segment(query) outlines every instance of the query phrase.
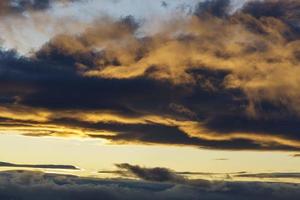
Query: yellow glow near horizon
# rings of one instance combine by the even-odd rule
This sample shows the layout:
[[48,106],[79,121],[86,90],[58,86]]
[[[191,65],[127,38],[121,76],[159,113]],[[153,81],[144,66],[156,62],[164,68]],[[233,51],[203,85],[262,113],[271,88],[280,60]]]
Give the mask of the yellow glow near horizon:
[[[178,171],[204,172],[223,173],[230,173],[244,171],[252,173],[273,172],[297,172],[300,167],[300,159],[291,157],[292,152],[229,151],[217,150],[208,150],[191,147],[165,146],[161,145],[109,145],[103,140],[94,139],[43,137],[32,137],[13,134],[0,134],[0,161],[22,164],[65,164],[77,166],[82,169],[76,174],[85,175],[94,175],[100,170],[115,170],[114,164],[119,163],[127,163],[149,167],[166,167]],[[221,158],[225,158],[228,160],[217,160]]]

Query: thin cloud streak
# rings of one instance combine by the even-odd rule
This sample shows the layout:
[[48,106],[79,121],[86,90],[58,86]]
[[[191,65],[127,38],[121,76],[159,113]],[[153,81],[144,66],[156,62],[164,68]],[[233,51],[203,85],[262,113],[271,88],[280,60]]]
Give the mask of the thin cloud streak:
[[78,170],[80,169],[76,167],[71,165],[55,165],[51,164],[43,165],[24,164],[17,164],[4,162],[0,162],[0,167],[18,168],[30,168],[47,169],[54,169],[71,170]]

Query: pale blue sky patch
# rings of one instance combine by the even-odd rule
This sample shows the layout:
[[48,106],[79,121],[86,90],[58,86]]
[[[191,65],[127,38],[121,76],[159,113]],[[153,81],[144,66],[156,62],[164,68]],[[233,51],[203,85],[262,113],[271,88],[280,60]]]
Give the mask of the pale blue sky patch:
[[[22,54],[27,54],[38,49],[53,37],[58,34],[64,33],[71,34],[78,34],[85,30],[95,19],[105,16],[109,16],[117,19],[121,17],[125,17],[129,15],[133,16],[143,24],[141,31],[150,33],[156,30],[154,27],[158,27],[168,20],[177,16],[190,14],[194,8],[201,0],[150,0],[152,1],[144,0],[84,0],[68,4],[62,3],[53,4],[50,10],[38,12],[26,13],[21,17],[9,17],[2,19],[0,26],[1,38],[3,47],[9,49],[15,49]],[[233,0],[232,3],[235,9],[239,7],[247,0]]]

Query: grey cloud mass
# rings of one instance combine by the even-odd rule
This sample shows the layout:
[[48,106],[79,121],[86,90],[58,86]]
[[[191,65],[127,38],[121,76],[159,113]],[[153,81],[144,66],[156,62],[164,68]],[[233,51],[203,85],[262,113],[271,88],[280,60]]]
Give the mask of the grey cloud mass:
[[47,200],[60,200],[58,199],[71,200],[100,200],[98,199],[112,200],[159,199],[176,199],[180,200],[186,199],[195,200],[200,198],[204,200],[227,200],[231,199],[250,200],[261,200],[265,199],[280,200],[288,199],[293,200],[299,199],[300,195],[299,184],[269,183],[247,182],[204,182],[201,180],[196,181],[192,184],[188,183],[181,184],[175,183],[163,183],[132,180],[103,179],[80,178],[75,176],[48,174],[38,172],[22,171],[9,171],[0,173],[0,199],[11,199],[34,200],[40,199]]

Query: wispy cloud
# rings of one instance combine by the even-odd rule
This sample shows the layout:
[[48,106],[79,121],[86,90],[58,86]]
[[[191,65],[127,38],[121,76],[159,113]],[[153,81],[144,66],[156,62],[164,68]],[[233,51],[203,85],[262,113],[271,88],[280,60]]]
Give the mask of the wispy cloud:
[[[184,182],[185,180],[186,179],[182,176],[169,169],[165,168],[158,168],[160,167],[152,168],[147,168],[136,165],[131,165],[127,163],[122,163],[124,164],[116,164],[117,167],[121,169],[126,170],[129,174],[134,176],[143,180],[151,181],[164,182]],[[124,173],[124,171],[121,171],[121,173]]]
[[219,161],[228,161],[230,159],[224,158],[217,158],[214,160]]
[[152,168],[136,165],[134,165],[126,163],[122,163],[120,164],[116,164],[117,169],[119,170],[102,170],[98,171],[98,173],[103,174],[111,174],[118,175],[122,177],[133,177],[138,178],[144,180],[160,182],[178,182],[176,183],[185,182],[190,182],[189,178],[195,178],[195,176],[199,176],[203,177],[208,178],[216,177],[219,181],[220,178],[226,179],[229,177],[239,177],[239,175],[248,174],[248,173],[244,171],[238,172],[225,173],[203,172],[198,172],[192,171],[194,172],[186,171],[176,171],[168,168],[158,167]]
[[24,164],[17,164],[4,162],[0,162],[0,167],[18,168],[31,168],[48,169],[61,169],[74,170],[78,170],[78,168],[74,166],[70,165],[55,165],[51,164],[43,165]]
[[259,173],[253,174],[247,173],[236,175],[237,177],[241,177],[258,178],[288,178],[299,179],[300,177],[300,173],[295,173],[279,172],[274,173],[276,172],[272,173]]
[[293,157],[300,157],[300,154],[292,154],[294,155],[290,155]]

